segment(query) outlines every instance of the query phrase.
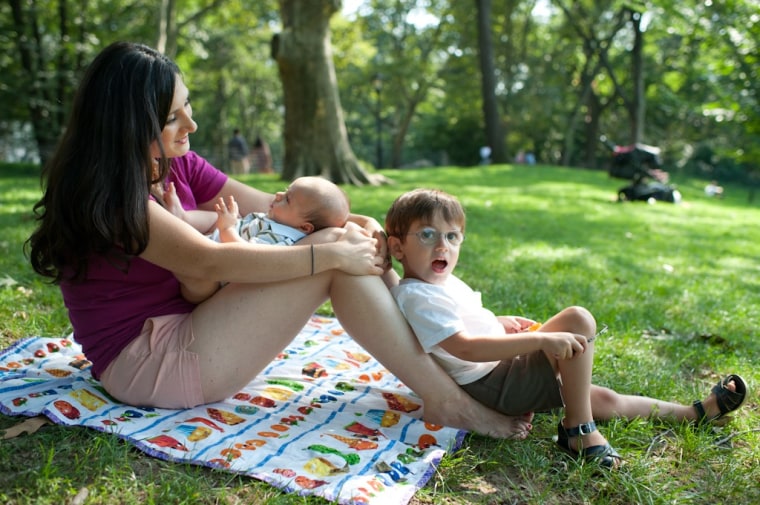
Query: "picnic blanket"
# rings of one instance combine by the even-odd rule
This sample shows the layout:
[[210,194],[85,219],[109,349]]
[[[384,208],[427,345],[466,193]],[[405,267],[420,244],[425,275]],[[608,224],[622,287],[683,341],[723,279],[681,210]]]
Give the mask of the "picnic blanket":
[[0,353],[0,411],[11,416],[46,416],[60,425],[84,426],[119,436],[147,454],[164,460],[200,465],[250,476],[292,493],[317,496],[340,503],[406,504],[431,476],[445,451],[458,449],[466,432],[421,421],[422,401],[348,336],[336,319],[314,316],[291,344],[262,373],[237,394],[225,401],[185,410],[144,408],[122,404],[110,397],[89,372],[90,363],[70,336],[65,338],[32,337],[18,341]]

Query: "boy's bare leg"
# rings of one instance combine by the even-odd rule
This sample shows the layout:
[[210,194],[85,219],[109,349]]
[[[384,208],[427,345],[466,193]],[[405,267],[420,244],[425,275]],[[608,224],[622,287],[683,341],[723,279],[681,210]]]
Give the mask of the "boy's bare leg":
[[[636,417],[645,418],[667,419],[675,421],[698,420],[698,415],[693,405],[686,405],[673,402],[669,402],[642,396],[620,394],[611,389],[598,386],[592,386],[591,395],[592,409],[596,419],[603,420],[619,417],[631,419]],[[720,412],[715,394],[710,392],[703,402],[707,418],[717,416]],[[729,391],[736,391],[736,384],[731,381],[725,386]]]
[[[558,359],[547,355],[548,359],[553,363],[561,378],[561,392],[565,407],[565,417],[562,424],[566,428],[573,428],[594,420],[591,397],[592,386],[591,382],[594,356],[594,344],[590,341],[584,353],[578,353],[570,359]],[[596,333],[596,324],[594,318],[587,310],[580,307],[569,307],[550,319],[541,327],[541,331],[558,331],[569,332],[590,337]],[[583,447],[589,447],[608,444],[606,438],[597,430],[582,437],[582,442],[576,437],[568,442],[577,451]]]

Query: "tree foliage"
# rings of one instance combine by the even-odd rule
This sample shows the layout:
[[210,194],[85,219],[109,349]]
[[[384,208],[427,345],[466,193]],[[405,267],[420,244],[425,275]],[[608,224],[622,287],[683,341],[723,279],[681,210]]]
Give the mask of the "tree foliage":
[[[191,91],[200,128],[193,138],[194,148],[225,169],[225,143],[233,127],[239,127],[249,139],[259,134],[271,143],[277,167],[288,155],[286,178],[302,172],[310,156],[332,149],[334,159],[321,160],[312,169],[349,182],[362,182],[361,160],[393,167],[415,164],[475,164],[479,147],[488,141],[480,71],[476,3],[447,0],[365,0],[357,11],[341,16],[339,0],[300,1],[170,0],[154,3],[143,0],[93,0],[83,3],[9,0],[0,5],[0,135],[22,132],[27,124],[43,157],[61,132],[73,89],[82,70],[100,48],[116,39],[130,39],[163,48],[179,62]],[[620,144],[638,140],[663,147],[667,169],[697,172],[708,178],[743,178],[757,172],[760,153],[760,105],[758,101],[760,6],[752,0],[688,3],[665,0],[550,0],[491,0],[493,105],[509,159],[521,151],[533,151],[541,162],[602,167],[608,155],[597,141],[602,132]],[[271,59],[270,42],[275,34],[294,39],[292,13],[309,14],[315,5],[331,8],[323,20],[331,57],[320,60],[329,73],[303,62],[305,74],[283,72],[282,61]],[[311,90],[323,99],[334,94],[335,119],[330,123],[305,122],[297,136],[313,136],[305,151],[288,134],[287,114],[304,114],[307,106],[288,97],[294,74],[308,87],[328,75],[327,88]],[[315,129],[332,130],[319,148]],[[356,176],[340,178],[334,168],[343,166]]]

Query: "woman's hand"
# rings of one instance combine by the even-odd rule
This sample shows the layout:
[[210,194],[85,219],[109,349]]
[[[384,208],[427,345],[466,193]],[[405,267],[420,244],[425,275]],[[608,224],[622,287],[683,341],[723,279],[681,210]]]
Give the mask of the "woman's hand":
[[392,266],[392,262],[390,253],[387,242],[387,236],[383,227],[377,220],[371,217],[362,215],[351,214],[348,222],[346,226],[359,226],[365,231],[368,236],[372,237],[376,240],[378,256],[383,258],[382,268],[384,273],[389,271]]
[[377,240],[367,235],[366,230],[358,227],[349,223],[344,232],[334,244],[337,245],[336,250],[339,255],[339,268],[340,270],[353,275],[380,275],[384,272],[383,268],[384,258],[377,254]]

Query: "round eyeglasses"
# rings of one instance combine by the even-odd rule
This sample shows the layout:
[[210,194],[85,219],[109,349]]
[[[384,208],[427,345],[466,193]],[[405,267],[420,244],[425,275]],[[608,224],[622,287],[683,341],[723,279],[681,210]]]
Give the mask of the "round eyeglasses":
[[460,231],[456,230],[444,232],[441,232],[431,227],[426,227],[414,233],[410,233],[407,235],[415,235],[421,244],[427,246],[433,246],[437,244],[439,240],[439,237],[443,237],[450,246],[460,246],[464,239],[464,234]]

